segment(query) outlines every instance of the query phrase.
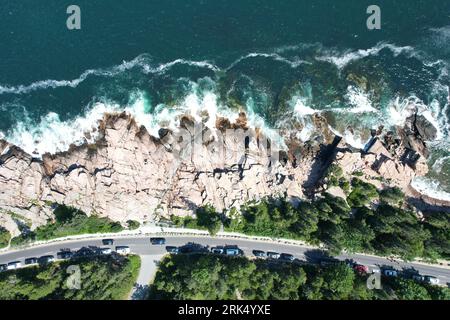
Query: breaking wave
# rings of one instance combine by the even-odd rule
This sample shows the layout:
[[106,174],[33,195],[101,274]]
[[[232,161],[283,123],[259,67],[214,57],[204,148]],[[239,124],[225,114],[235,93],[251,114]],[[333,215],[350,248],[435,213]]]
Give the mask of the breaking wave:
[[411,56],[418,53],[413,48],[409,46],[399,47],[389,43],[380,43],[375,46],[369,49],[362,49],[355,51],[349,50],[343,53],[341,53],[336,50],[330,50],[324,55],[316,57],[316,60],[321,61],[325,61],[334,64],[340,70],[347,66],[351,62],[370,56],[378,55],[383,49],[389,49],[393,53],[395,57],[403,53],[407,54]]
[[[67,150],[71,144],[95,141],[98,122],[105,113],[125,111],[134,116],[138,123],[145,126],[152,136],[157,136],[160,128],[178,129],[180,116],[189,115],[213,130],[216,117],[225,117],[235,121],[241,108],[246,112],[250,126],[261,128],[267,136],[284,149],[284,140],[277,130],[282,128],[290,121],[300,122],[303,126],[294,134],[303,141],[307,141],[313,137],[315,128],[312,119],[316,113],[330,118],[330,130],[345,139],[353,147],[363,149],[367,141],[367,130],[383,125],[386,129],[404,125],[407,118],[416,111],[427,119],[437,130],[437,139],[429,143],[442,149],[448,144],[450,91],[448,85],[448,64],[441,60],[431,62],[423,58],[420,52],[410,46],[400,47],[387,43],[380,43],[371,49],[342,51],[324,48],[318,44],[286,46],[263,52],[252,52],[240,56],[221,67],[213,61],[205,60],[196,61],[180,59],[160,64],[155,63],[150,55],[144,54],[113,67],[87,70],[74,80],[42,80],[28,85],[0,86],[0,95],[15,99],[26,98],[36,91],[63,87],[76,88],[90,77],[111,79],[111,87],[104,87],[100,97],[92,97],[92,102],[85,108],[83,114],[62,121],[62,116],[54,112],[49,112],[35,120],[26,114],[22,119],[17,119],[10,128],[0,130],[0,136],[17,145],[36,157]],[[342,70],[352,62],[379,55],[383,49],[394,57],[418,58],[425,68],[433,68],[440,71],[429,84],[431,93],[427,101],[422,93],[393,91],[382,103],[374,97],[373,90],[361,88],[341,77]],[[262,80],[257,71],[259,65],[267,65],[272,61],[279,68],[293,74],[297,83],[288,83],[291,87],[298,88],[298,82],[309,83],[309,88],[302,90],[293,89],[280,97],[270,92],[272,83],[278,81],[276,71],[270,81]],[[120,81],[115,82],[115,77],[132,70],[142,75],[148,75],[157,82],[168,82],[150,91],[148,81],[143,86],[122,88]],[[317,61],[324,61],[335,65],[339,71],[333,68],[338,84],[332,83],[328,87],[327,74],[322,79]],[[441,188],[444,193],[447,186],[428,178],[415,181],[415,187],[424,189],[426,184],[435,183],[430,188]],[[102,94],[115,89],[126,93],[125,103]],[[336,96],[322,104],[319,95],[324,88]],[[280,111],[271,105],[277,98],[279,105],[285,103],[290,107]],[[438,159],[431,168],[435,171],[443,170]],[[238,100],[239,109],[227,104],[233,99]],[[190,78],[189,74],[192,70],[202,72]],[[232,69],[230,79],[223,80],[224,76]],[[446,36],[447,29],[434,32]],[[306,69],[313,76],[303,78]],[[243,87],[239,77],[248,79]],[[155,92],[163,98],[154,100]],[[174,66],[184,66],[181,71]],[[309,54],[301,55],[306,50]],[[207,81],[207,85],[199,84]],[[245,70],[240,73],[242,66]]]
[[447,201],[450,201],[450,194],[444,190],[439,182],[433,179],[426,177],[415,177],[411,183],[412,187],[419,192],[431,198]]

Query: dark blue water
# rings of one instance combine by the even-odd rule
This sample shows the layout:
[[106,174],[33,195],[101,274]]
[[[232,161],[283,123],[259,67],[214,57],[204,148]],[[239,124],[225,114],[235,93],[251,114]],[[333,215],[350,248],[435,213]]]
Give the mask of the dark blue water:
[[[64,149],[72,142],[83,142],[83,130],[88,130],[103,111],[126,109],[136,115],[148,129],[173,125],[178,114],[198,109],[231,114],[241,108],[248,111],[254,123],[268,129],[289,128],[293,119],[308,129],[310,113],[322,111],[337,132],[347,135],[346,128],[351,127],[356,135],[349,137],[356,146],[365,142],[368,130],[381,124],[394,127],[405,118],[406,99],[420,105],[423,111],[432,118],[441,133],[438,141],[432,142],[431,175],[443,190],[449,191],[450,169],[448,146],[449,116],[448,98],[450,51],[450,1],[376,1],[382,12],[382,30],[371,31],[366,28],[366,9],[374,1],[358,0],[339,1],[205,0],[124,1],[120,0],[20,0],[2,0],[0,6],[0,135],[38,156],[46,151],[53,152]],[[80,5],[82,15],[82,30],[71,31],[66,28],[66,8],[72,4]],[[301,137],[307,139],[310,134],[306,128]]]

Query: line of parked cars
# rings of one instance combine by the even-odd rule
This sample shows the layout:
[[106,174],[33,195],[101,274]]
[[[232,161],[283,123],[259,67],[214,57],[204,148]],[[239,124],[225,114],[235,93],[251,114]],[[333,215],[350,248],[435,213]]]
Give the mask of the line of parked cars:
[[[393,268],[372,268],[372,273],[382,273],[386,277],[397,277],[401,276],[405,278],[409,278],[419,282],[423,282],[435,285],[439,285],[439,279],[435,277],[431,276],[425,276],[421,275],[417,272],[412,273],[404,272],[399,271]],[[346,260],[346,263],[351,267],[357,272],[361,274],[365,274],[369,273],[369,267],[364,265],[359,264],[351,260]]]
[[[82,257],[100,255],[108,255],[113,253],[113,249],[108,247],[104,247],[102,248],[82,248],[76,251],[72,251],[69,249],[61,249],[56,255],[56,259],[54,255],[46,255],[39,257],[29,257],[24,260],[24,264],[20,261],[15,261],[5,264],[0,265],[0,272],[18,269],[24,266],[40,265],[44,265],[52,263],[58,260],[69,260],[76,257]],[[131,251],[128,246],[116,246],[114,251],[118,254],[123,255],[128,255]],[[103,239],[102,244],[106,246],[111,246],[115,243],[113,239]]]
[[279,260],[286,261],[294,261],[295,259],[295,257],[291,254],[285,253],[281,253],[268,251],[267,253],[261,250],[253,250],[252,252],[255,257],[262,258],[266,258]]
[[[131,250],[129,246],[125,246],[123,245],[114,247],[114,251],[111,247],[114,245],[114,239],[103,239],[102,242],[103,246],[110,246],[110,247],[96,248],[82,248],[76,251],[72,251],[69,249],[62,249],[56,254],[56,258],[52,255],[47,255],[39,257],[29,257],[24,260],[24,266],[28,266],[35,265],[45,265],[53,262],[57,260],[70,260],[68,259],[83,257],[99,255],[107,255],[111,254],[115,252],[120,255],[127,255],[131,253]],[[14,261],[7,264],[0,265],[0,272],[18,269],[23,267],[22,261]],[[153,245],[163,245],[167,242],[165,238],[150,238],[150,243]],[[179,248],[173,247],[177,250]]]

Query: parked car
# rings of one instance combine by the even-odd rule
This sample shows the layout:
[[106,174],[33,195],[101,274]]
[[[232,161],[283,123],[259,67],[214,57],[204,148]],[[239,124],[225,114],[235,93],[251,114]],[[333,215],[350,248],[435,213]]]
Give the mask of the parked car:
[[57,253],[57,258],[63,260],[67,260],[72,258],[74,254],[72,253],[74,252],[68,251],[62,251]]
[[200,244],[192,242],[190,242],[178,248],[180,253],[181,253],[185,254],[197,252],[198,253],[206,253],[210,252],[210,249],[206,246],[204,246]]
[[345,259],[344,261],[348,267],[352,268],[356,265],[357,265],[356,261],[352,259]]
[[116,249],[116,251],[118,254],[125,255],[129,254],[131,252],[129,247],[127,246],[117,246]]
[[76,257],[85,257],[92,256],[96,255],[97,252],[91,248],[87,247],[84,247],[80,249],[75,253]]
[[112,245],[114,244],[114,240],[112,239],[103,239],[102,241],[103,245]]
[[179,248],[175,246],[167,246],[166,249],[166,251],[172,254],[176,254],[179,253]]
[[280,258],[280,254],[276,252],[267,252],[267,257],[273,259],[278,259]]
[[378,274],[382,271],[378,268],[372,268],[372,270],[371,270],[374,275],[375,273]]
[[353,266],[354,271],[355,271],[361,274],[364,274],[369,272],[369,268],[367,266],[359,264],[357,264]]
[[258,250],[253,250],[252,252],[254,256],[259,257],[266,257],[266,253],[264,251]]
[[424,276],[417,274],[413,275],[412,274],[412,279],[416,281],[421,282],[425,281],[425,280]]
[[164,245],[166,243],[166,239],[164,238],[150,238],[150,241],[152,245]]
[[280,260],[293,261],[295,260],[295,257],[291,254],[285,253],[281,253],[279,260],[280,258]]
[[8,263],[7,268],[7,270],[14,270],[20,268],[22,265],[23,264],[19,261],[14,261],[16,262],[12,262]]
[[29,258],[25,259],[25,265],[31,265],[36,264],[38,263],[38,259],[35,257],[31,257],[33,258]]
[[388,277],[396,277],[398,276],[398,272],[396,270],[392,269],[385,269],[383,272],[384,275]]
[[215,254],[223,254],[224,252],[224,248],[222,247],[213,247],[212,249],[211,247],[211,252]]
[[38,263],[41,264],[47,264],[51,263],[55,261],[55,257],[52,255],[46,255],[48,256],[43,256],[38,259]]
[[435,277],[431,276],[424,276],[424,281],[430,284],[437,285],[439,284],[439,279]]
[[5,264],[1,264],[0,267],[0,272],[6,271],[7,269],[7,265]]
[[105,255],[110,254],[112,253],[112,249],[110,248],[102,248],[100,249],[99,250],[100,254],[104,254]]
[[229,256],[235,256],[243,254],[243,252],[236,246],[228,246],[224,248],[224,253]]

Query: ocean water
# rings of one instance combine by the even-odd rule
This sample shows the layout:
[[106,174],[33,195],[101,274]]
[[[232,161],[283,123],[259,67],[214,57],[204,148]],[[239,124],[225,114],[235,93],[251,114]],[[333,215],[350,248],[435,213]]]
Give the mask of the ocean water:
[[[205,109],[213,119],[214,115],[234,117],[240,109],[246,110],[253,125],[261,127],[274,137],[281,135],[276,129],[292,134],[297,123],[302,123],[302,130],[294,133],[305,142],[312,137],[311,114],[321,113],[328,119],[332,130],[346,138],[348,142],[357,147],[365,146],[370,129],[383,125],[390,129],[403,123],[412,104],[418,106],[421,113],[438,129],[438,138],[428,143],[432,151],[429,161],[431,172],[426,178],[415,180],[415,186],[435,196],[450,199],[449,102],[450,26],[450,1],[376,1],[381,8],[382,30],[369,31],[366,26],[366,9],[374,1],[358,0],[275,1],[269,0],[135,0],[129,3],[119,0],[20,0],[2,0],[0,6],[0,135],[37,157],[46,152],[65,151],[71,143],[81,143],[86,140],[85,133],[92,129],[105,112],[127,110],[154,135],[160,127],[176,127],[178,115],[186,113],[202,118]],[[66,8],[73,3],[81,7],[81,30],[71,31],[66,28]]]

